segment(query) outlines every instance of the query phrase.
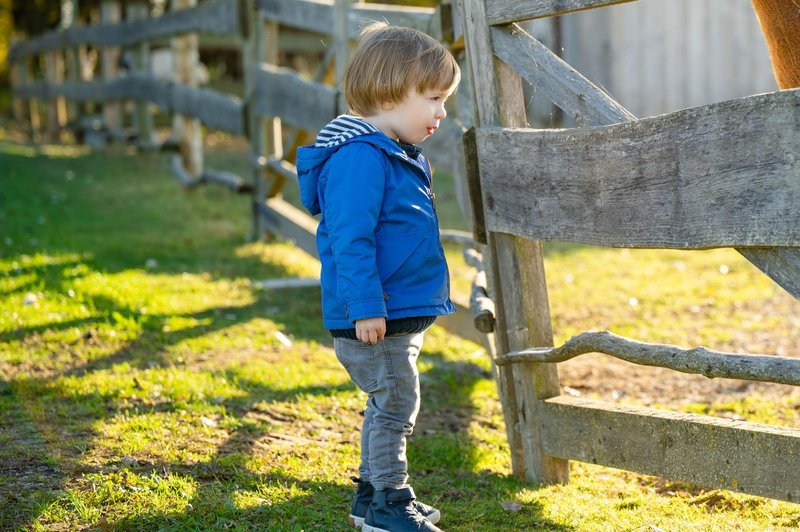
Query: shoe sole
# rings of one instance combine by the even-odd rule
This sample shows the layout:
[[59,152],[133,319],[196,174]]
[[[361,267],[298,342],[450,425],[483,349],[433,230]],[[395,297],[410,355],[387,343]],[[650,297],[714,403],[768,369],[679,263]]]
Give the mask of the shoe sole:
[[437,510],[429,515],[425,516],[428,521],[432,524],[436,524],[440,521],[441,517],[441,512]]
[[367,524],[363,524],[362,532],[392,532],[389,530],[375,527]]
[[[368,529],[363,529],[364,523],[364,518],[355,516],[351,514],[349,517],[349,525],[354,528],[359,529],[366,530]],[[425,518],[431,523],[435,525],[441,520],[441,514],[438,510]],[[374,529],[377,530],[382,530],[380,529]]]

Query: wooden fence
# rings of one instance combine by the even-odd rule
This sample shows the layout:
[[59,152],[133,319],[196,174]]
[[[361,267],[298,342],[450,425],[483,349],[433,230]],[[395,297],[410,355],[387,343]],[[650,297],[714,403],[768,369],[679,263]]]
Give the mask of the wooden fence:
[[[378,20],[416,28],[446,42],[454,41],[452,7],[445,2],[437,9],[353,3],[343,0],[210,0],[197,4],[197,0],[172,1],[172,11],[150,19],[147,0],[129,2],[124,21],[118,1],[106,0],[102,5],[103,20],[97,25],[56,31],[15,45],[9,54],[15,117],[36,138],[43,131],[38,109],[46,108],[48,128],[51,136],[77,121],[75,116],[67,116],[65,102],[95,102],[103,105],[103,118],[82,126],[89,135],[99,129],[112,138],[136,141],[142,147],[154,147],[150,103],[175,116],[172,137],[166,141],[181,152],[172,158],[172,170],[184,186],[191,187],[204,183],[218,183],[253,196],[252,239],[272,232],[292,240],[303,250],[316,257],[315,233],[317,221],[281,198],[285,186],[296,186],[295,150],[299,145],[312,143],[316,132],[329,120],[346,111],[338,84],[348,51],[348,45],[365,23]],[[198,52],[197,33],[226,38],[228,46],[239,47],[244,75],[243,97],[199,87],[194,76]],[[253,176],[239,176],[228,171],[209,169],[203,164],[201,126],[248,138]],[[464,128],[453,111],[426,145],[426,152],[434,167],[450,172],[459,184],[464,182],[464,156],[460,145]],[[283,32],[313,36],[325,51],[320,69],[313,77],[278,65]],[[177,56],[176,79],[157,79],[146,67],[151,43],[171,39]],[[441,321],[450,331],[490,347],[485,334],[475,330],[466,299],[454,298],[463,311]],[[99,79],[84,80],[73,59],[77,50],[96,49],[103,57]],[[123,132],[120,102],[135,101],[134,134]],[[122,48],[135,52],[132,68],[120,73],[117,63]],[[37,79],[35,67],[43,56],[58,69]],[[443,231],[443,237],[471,244],[458,231]],[[65,77],[63,64],[70,65]]]
[[[791,501],[800,501],[800,430],[645,408],[622,406],[560,395],[556,363],[586,352],[601,352],[636,363],[707,375],[800,385],[800,359],[715,352],[704,348],[689,350],[637,342],[607,333],[583,333],[554,349],[540,240],[566,240],[610,246],[694,249],[733,246],[793,295],[800,298],[800,167],[799,90],[771,93],[639,120],[522,29],[517,22],[620,3],[601,0],[462,0],[461,11],[475,99],[475,128],[464,137],[476,238],[485,242],[493,276],[491,290],[497,309],[497,373],[515,474],[535,482],[567,482],[568,460],[572,459]],[[524,78],[583,127],[551,131],[525,129],[525,113],[521,87]]]
[[[775,93],[639,120],[518,26],[515,22],[619,3],[600,0],[461,0],[458,11],[446,3],[435,10],[312,0],[212,0],[192,7],[192,0],[172,3],[183,8],[149,20],[144,12],[131,12],[123,23],[113,2],[106,2],[104,24],[56,32],[15,46],[10,54],[16,117],[34,132],[40,127],[36,101],[48,102],[48,123],[55,131],[68,122],[66,101],[105,102],[105,127],[119,127],[117,101],[151,103],[179,116],[182,155],[172,160],[175,173],[188,186],[212,180],[253,195],[253,237],[269,231],[294,240],[299,247],[314,255],[316,221],[281,198],[282,188],[296,180],[295,147],[313,140],[314,131],[343,110],[337,83],[349,43],[365,20],[380,20],[415,27],[467,51],[466,85],[461,90],[460,122],[450,118],[431,140],[431,162],[467,182],[475,240],[485,244],[483,255],[470,249],[465,258],[482,271],[475,280],[471,299],[477,315],[462,311],[444,323],[449,329],[480,342],[493,330],[497,348],[496,373],[516,475],[538,483],[568,481],[568,460],[574,459],[787,500],[800,500],[800,431],[646,408],[628,407],[560,396],[556,363],[586,352],[603,352],[629,361],[707,375],[800,384],[800,360],[644,344],[605,333],[585,333],[554,349],[540,240],[558,239],[612,246],[698,248],[733,246],[793,295],[800,296],[800,217],[796,208],[800,194],[800,159],[796,155],[800,91]],[[151,39],[180,38],[176,45],[196,55],[196,31],[228,35],[241,43],[246,83],[243,98],[197,87],[187,60],[178,81],[156,80],[140,66]],[[249,138],[253,174],[250,179],[204,168],[197,151],[200,124]],[[313,80],[278,64],[278,44],[283,28],[323,36],[330,48]],[[583,126],[576,129],[553,131],[526,130],[523,78]],[[75,67],[68,67],[65,80],[59,57],[81,46],[94,46],[109,54],[101,81],[82,81]],[[120,48],[135,46],[140,65],[120,78],[111,59]],[[137,105],[138,140],[151,138],[147,106]],[[50,56],[46,80],[33,79],[32,59]],[[461,153],[462,122],[476,126],[465,135]],[[472,239],[454,235],[469,245]]]

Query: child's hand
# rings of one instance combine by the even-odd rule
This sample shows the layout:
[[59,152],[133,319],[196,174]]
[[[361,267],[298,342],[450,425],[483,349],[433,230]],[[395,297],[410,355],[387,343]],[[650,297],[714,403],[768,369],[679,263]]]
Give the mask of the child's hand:
[[356,335],[359,340],[365,343],[372,344],[376,344],[384,339],[386,328],[386,320],[382,317],[377,318],[369,318],[355,321],[355,325]]

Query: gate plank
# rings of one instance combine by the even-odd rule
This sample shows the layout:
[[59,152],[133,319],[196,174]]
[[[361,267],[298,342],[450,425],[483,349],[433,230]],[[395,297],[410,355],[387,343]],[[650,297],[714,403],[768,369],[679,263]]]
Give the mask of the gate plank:
[[544,240],[566,240],[606,246],[699,249],[717,247],[800,246],[800,159],[795,152],[800,141],[800,89],[750,97],[608,127],[565,130],[539,130],[483,128],[477,132],[487,220],[489,229]]
[[559,15],[571,12],[602,7],[629,2],[635,0],[492,0],[486,2],[486,18],[489,25],[498,25],[544,17]]
[[[599,126],[635,120],[635,116],[543,45],[516,25],[504,29],[492,28],[495,52],[498,57],[520,72],[525,79],[542,91],[557,105],[573,116],[579,124]],[[780,286],[800,300],[800,248],[738,248],[739,252]]]
[[[497,351],[503,353],[529,345],[551,346],[553,342],[541,243],[496,233],[487,235],[492,291],[498,310],[496,335]],[[498,367],[495,375],[503,406],[514,474],[537,483],[555,483],[569,481],[568,461],[545,455],[540,441],[535,434],[523,438],[517,428],[536,418],[536,410],[542,399],[558,395],[559,387],[556,367],[547,364],[533,365],[516,365],[509,371]],[[513,127],[524,123],[525,119],[521,80],[509,67],[493,58],[489,28],[485,21],[486,2],[482,0],[466,0],[461,4],[467,50],[472,76],[472,96],[480,95],[474,105],[474,118],[477,125],[500,124]]]
[[518,25],[513,24],[506,28],[492,28],[492,34],[494,53],[502,60],[520,74],[523,78],[549,98],[553,103],[575,119],[578,124],[589,126],[605,125],[636,120],[635,116],[617,102],[603,90],[582,75]]
[[626,406],[565,396],[545,400],[541,408],[541,424],[525,423],[527,430],[540,430],[546,452],[551,455],[694,483],[699,485],[720,488],[795,502],[800,501],[800,483],[796,474],[800,469],[800,430],[651,408]]
[[736,250],[779,285],[796,298],[800,300],[800,248],[740,248]]

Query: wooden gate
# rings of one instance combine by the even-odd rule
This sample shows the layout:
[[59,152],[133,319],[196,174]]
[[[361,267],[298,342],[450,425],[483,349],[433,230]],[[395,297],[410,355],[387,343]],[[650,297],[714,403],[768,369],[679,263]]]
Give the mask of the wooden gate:
[[[800,499],[800,430],[560,396],[556,363],[586,352],[601,352],[633,362],[705,375],[800,385],[800,359],[721,353],[702,348],[689,350],[637,342],[607,333],[584,333],[554,349],[540,240],[562,240],[617,247],[700,249],[732,246],[793,295],[800,298],[800,192],[800,90],[755,96],[640,120],[523,30],[516,22],[620,3],[600,0],[463,0],[460,5],[474,96],[474,125],[464,139],[476,239],[488,245],[492,293],[497,309],[497,373],[515,474],[534,482],[567,482],[568,460],[572,459],[795,502]],[[526,130],[521,80],[525,79],[577,121],[579,128],[562,130]]]

